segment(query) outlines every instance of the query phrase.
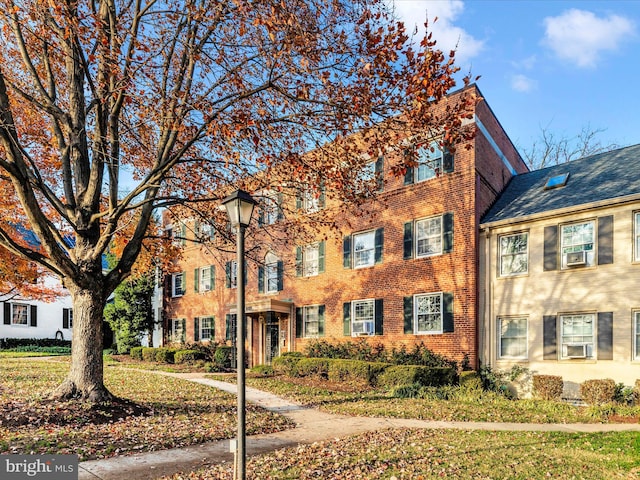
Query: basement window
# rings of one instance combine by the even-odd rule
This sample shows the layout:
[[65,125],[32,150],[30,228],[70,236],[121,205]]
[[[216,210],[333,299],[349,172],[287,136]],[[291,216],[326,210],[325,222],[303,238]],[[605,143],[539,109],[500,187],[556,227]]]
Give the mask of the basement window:
[[565,173],[563,174],[557,175],[550,178],[545,185],[544,189],[547,190],[558,188],[565,186],[569,177],[569,173]]

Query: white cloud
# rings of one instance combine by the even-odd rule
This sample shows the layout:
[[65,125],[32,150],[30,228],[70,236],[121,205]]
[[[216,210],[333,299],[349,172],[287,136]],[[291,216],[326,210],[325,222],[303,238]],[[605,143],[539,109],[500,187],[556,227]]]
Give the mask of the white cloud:
[[516,91],[525,93],[535,89],[537,86],[537,81],[533,80],[522,74],[517,74],[512,76],[511,81],[511,85],[512,89]]
[[560,58],[574,63],[580,67],[595,67],[597,63],[605,52],[610,52],[618,50],[622,42],[635,34],[635,25],[628,19],[618,15],[611,14],[606,17],[599,18],[593,13],[585,10],[571,9],[556,17],[548,17],[544,19],[545,30],[545,36],[542,43],[547,46]]
[[450,50],[456,50],[456,64],[466,69],[468,61],[480,53],[484,46],[484,42],[475,38],[465,30],[455,25],[455,21],[464,10],[464,4],[462,0],[395,0],[393,3],[397,16],[404,22],[408,32],[411,33],[416,26],[418,30],[418,38],[422,38],[425,32],[424,23],[428,17],[429,23],[429,30],[433,33],[433,37],[437,42],[436,47],[448,55]]

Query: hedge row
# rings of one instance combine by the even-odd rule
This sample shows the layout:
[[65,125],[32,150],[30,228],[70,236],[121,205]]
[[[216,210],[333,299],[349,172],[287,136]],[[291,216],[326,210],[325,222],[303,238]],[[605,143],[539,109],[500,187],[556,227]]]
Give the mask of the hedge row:
[[20,347],[36,346],[37,347],[71,347],[71,340],[66,340],[43,338],[34,338],[30,339],[18,338],[0,338],[0,349],[4,350],[13,349]]
[[[584,402],[589,405],[600,405],[617,402],[617,403],[630,404],[637,403],[640,399],[640,379],[635,381],[635,387],[626,387],[622,383],[616,384],[613,379],[594,379],[585,381],[580,384],[580,394]],[[549,375],[533,375],[533,395],[537,398],[548,400],[560,400],[563,392],[563,380],[561,376]]]
[[455,369],[450,367],[430,367],[418,365],[394,365],[389,363],[327,358],[307,358],[300,355],[284,355],[274,359],[272,365],[274,373],[294,377],[314,377],[335,382],[361,382],[374,386],[394,387],[402,385],[415,384],[426,386],[438,386],[452,384],[457,381],[457,374]]
[[193,363],[199,360],[213,360],[213,364],[220,369],[228,369],[232,368],[233,352],[235,348],[226,346],[217,346],[212,354],[208,351],[196,348],[191,348],[191,345],[184,348],[150,347],[132,347],[130,351],[131,358],[141,361],[175,364]]

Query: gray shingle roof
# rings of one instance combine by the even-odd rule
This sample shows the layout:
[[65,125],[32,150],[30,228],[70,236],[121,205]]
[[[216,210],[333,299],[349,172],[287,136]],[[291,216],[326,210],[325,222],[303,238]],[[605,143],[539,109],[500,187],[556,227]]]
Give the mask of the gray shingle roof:
[[[513,220],[531,215],[623,197],[640,193],[640,144],[608,152],[594,155],[558,165],[515,176],[497,201],[482,219],[481,224]],[[545,190],[545,185],[549,178],[569,172],[568,181],[564,187]]]

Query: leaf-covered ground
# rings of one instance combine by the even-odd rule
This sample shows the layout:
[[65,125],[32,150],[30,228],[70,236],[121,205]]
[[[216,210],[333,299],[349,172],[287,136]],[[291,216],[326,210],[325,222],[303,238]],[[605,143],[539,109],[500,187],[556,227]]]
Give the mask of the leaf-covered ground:
[[[105,384],[112,393],[122,399],[109,405],[98,406],[77,402],[61,402],[46,400],[47,394],[64,379],[69,367],[68,363],[36,360],[3,358],[0,364],[0,453],[42,453],[76,454],[83,460],[106,457],[135,452],[159,450],[235,437],[237,426],[235,396],[193,382],[115,367],[105,367]],[[294,426],[286,418],[254,406],[247,405],[247,435],[279,431]]]
[[[393,429],[280,450],[271,454],[249,458],[247,464],[247,478],[254,480],[272,480],[279,479],[312,480],[441,479],[512,479],[529,480],[553,478],[566,480],[585,479],[593,480],[640,479],[640,432],[584,434],[524,432],[505,432]],[[233,478],[232,465],[227,464],[167,477],[172,480],[229,480]]]

